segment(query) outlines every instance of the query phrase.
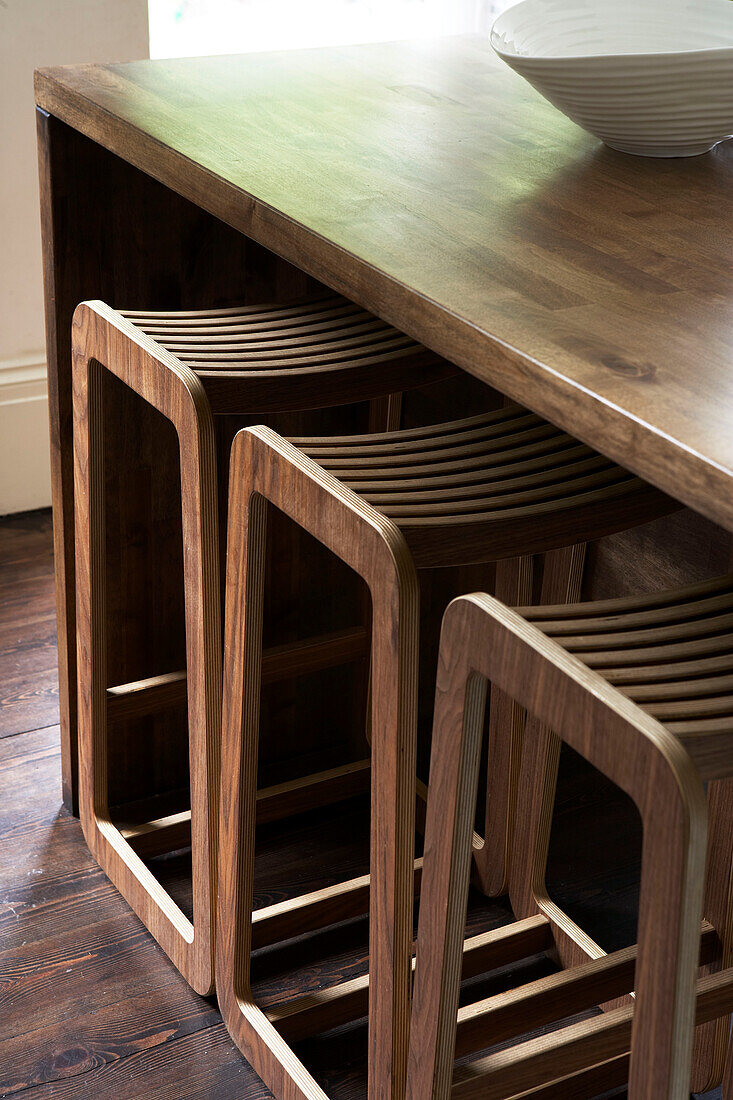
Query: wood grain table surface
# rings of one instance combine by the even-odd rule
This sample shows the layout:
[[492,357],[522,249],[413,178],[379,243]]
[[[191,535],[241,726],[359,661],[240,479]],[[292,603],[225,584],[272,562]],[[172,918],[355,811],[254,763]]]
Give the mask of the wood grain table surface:
[[460,38],[234,56],[41,69],[35,80],[38,106],[244,234],[413,335],[475,375],[548,417],[729,529],[733,521],[733,141],[689,160],[649,160],[612,152],[567,120],[494,56],[485,38]]

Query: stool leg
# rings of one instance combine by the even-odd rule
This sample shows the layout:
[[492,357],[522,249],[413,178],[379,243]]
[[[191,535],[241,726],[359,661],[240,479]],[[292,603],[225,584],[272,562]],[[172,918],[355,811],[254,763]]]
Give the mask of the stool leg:
[[372,399],[369,404],[369,412],[368,433],[374,433],[389,432],[399,430],[402,413],[403,396],[401,392],[397,392],[385,396]]
[[[217,985],[223,1016],[233,1039],[279,1100],[324,1100],[323,1092],[253,1000],[249,977],[253,916],[254,805],[258,743],[264,529],[264,500],[272,503],[359,573],[371,589],[373,608],[372,687],[372,766],[369,996],[369,1097],[373,1100],[401,1100],[406,1077],[412,930],[418,614],[417,578],[404,540],[394,525],[268,428],[242,430],[235,439],[231,463],[225,642],[227,669],[224,704]],[[293,901],[290,926],[296,930],[298,903]]]
[[522,811],[517,818],[510,872],[510,886],[509,893],[514,914],[519,919],[538,913],[536,894],[544,881],[544,871],[547,861],[561,747],[561,740],[533,716],[529,716],[525,725],[520,780]]
[[[220,656],[215,457],[212,418],[203,389],[197,377],[100,302],[80,305],[74,315],[74,411],[80,767],[80,815],[85,837],[94,857],[195,990],[206,995],[213,987],[216,844],[212,843],[218,820],[220,700]],[[107,767],[107,732],[108,692],[106,658],[104,474],[102,386],[105,371],[115,375],[171,421],[179,434],[184,547],[184,562],[193,882],[193,924],[181,911],[109,817]]]
[[[489,706],[488,747],[488,767],[484,834],[482,842],[475,842],[473,855],[477,885],[487,896],[498,896],[507,892],[509,867],[514,835],[518,798],[524,803],[524,794],[520,786],[520,763],[525,714],[516,702],[498,689],[492,689]],[[545,553],[540,603],[545,604],[570,603],[580,597],[585,556],[585,544],[580,544]],[[532,599],[532,557],[501,560],[497,564],[495,595],[502,603],[515,607],[529,605]]]
[[[705,896],[703,914],[716,930],[721,944],[720,957],[704,972],[716,971],[733,965],[733,779],[710,782],[708,789],[709,828]],[[718,1087],[725,1070],[723,1097],[733,1097],[733,1070],[731,1066],[730,1035],[731,1016],[727,1015],[696,1028],[693,1055],[692,1091],[703,1093]]]
[[[729,1034],[728,1039],[724,1070],[721,1087],[721,1100],[733,1100],[733,1037]],[[730,1018],[728,1020],[730,1024]]]
[[[512,830],[511,860],[518,859],[523,862],[516,877],[511,895],[515,916],[527,916],[536,913],[532,892],[538,884],[526,864],[527,858],[532,858],[534,867],[544,868],[547,860],[561,748],[561,743],[551,730],[542,727],[534,716],[528,716],[524,736],[530,738],[533,748],[525,757],[525,765],[517,761],[517,789],[523,812],[517,817],[516,808],[512,819],[518,835]],[[580,597],[586,545],[580,544],[549,553],[545,557],[540,604],[570,603]]]
[[[512,699],[498,689],[492,689],[489,699],[487,780],[483,839],[474,839],[473,857],[477,886],[488,896],[497,896],[506,893],[509,855],[511,848],[518,787],[522,736],[525,718],[522,708]],[[509,606],[522,606],[531,603],[532,591],[533,557],[522,557],[497,561],[495,589],[496,598]]]
[[[402,416],[403,396],[401,391],[373,399],[369,402],[369,418],[368,429],[369,433],[391,432],[399,430]],[[371,704],[371,663],[366,672],[366,710],[365,735],[367,743],[370,749],[372,744],[372,734],[371,725],[372,721]],[[364,614],[371,634],[371,606],[365,608]]]
[[465,925],[471,857],[471,848],[487,682],[482,676],[470,676],[471,632],[462,629],[466,623],[460,603],[453,603],[446,614],[441,635],[425,831],[425,845],[410,1042],[407,1100],[442,1100],[449,1097],[454,1056],[463,936]]

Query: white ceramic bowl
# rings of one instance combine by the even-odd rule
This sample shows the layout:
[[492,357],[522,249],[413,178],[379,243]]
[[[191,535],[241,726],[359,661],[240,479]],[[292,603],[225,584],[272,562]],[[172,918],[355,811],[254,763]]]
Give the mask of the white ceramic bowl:
[[491,42],[497,54],[563,113],[611,147],[632,154],[659,157],[678,157],[702,154],[733,133],[733,0],[522,0],[499,16],[492,27]]

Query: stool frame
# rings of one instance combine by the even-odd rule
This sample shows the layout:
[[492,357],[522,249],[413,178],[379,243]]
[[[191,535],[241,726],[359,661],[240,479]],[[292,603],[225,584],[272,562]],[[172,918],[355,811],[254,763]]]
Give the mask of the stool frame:
[[[372,755],[370,879],[321,892],[333,920],[363,912],[363,890],[369,890],[369,1097],[396,1100],[404,1095],[409,1025],[414,864],[416,717],[419,612],[417,578],[407,544],[396,526],[270,429],[259,427],[238,432],[232,449],[227,563],[220,845],[221,849],[218,908],[217,991],[224,1020],[235,1042],[276,1097],[292,1100],[325,1100],[324,1093],[253,998],[249,978],[249,960],[253,937],[253,878],[266,516],[266,505],[275,506],[320,541],[364,579],[372,596],[371,716]],[[299,923],[299,915],[320,902],[312,895],[288,903],[288,927],[291,935],[312,925]]]
[[[635,1100],[659,1094],[671,1100],[688,1100],[702,906],[706,813],[704,791],[697,770],[676,738],[542,633],[490,596],[476,594],[456,599],[446,611],[441,640],[412,1019],[407,1100],[488,1100],[517,1094],[550,1097],[555,1081],[622,1057],[631,1048],[629,1096]],[[451,1085],[458,1022],[457,1007],[485,683],[491,681],[598,768],[635,801],[645,823],[638,951],[588,963],[588,973],[567,971],[527,987],[534,996],[497,1008],[495,1000],[462,1011],[461,1030],[472,1031],[482,1022],[488,1027],[487,1043],[509,1037],[497,1027],[513,1022],[516,1035],[550,1020],[533,1009],[573,980],[603,999],[636,985],[636,1008],[624,1007],[485,1057],[459,1072]],[[552,940],[585,936],[550,900],[544,886],[545,859],[539,858],[528,867],[512,862],[511,877],[534,896],[531,918],[547,921]],[[536,748],[528,726],[523,753],[530,760]],[[567,1005],[555,1004],[555,1020],[567,1015]],[[592,1095],[570,1091],[566,1082],[555,1095]]]
[[[124,314],[99,301],[79,305],[73,319],[73,395],[75,452],[75,513],[79,719],[79,811],[85,837],[92,854],[194,989],[204,996],[214,991],[219,765],[221,722],[221,663],[217,460],[211,399],[228,412],[252,401],[283,409],[308,407],[316,399],[326,404],[370,398],[370,420],[396,425],[402,395],[384,392],[390,383],[416,384],[422,373],[429,382],[453,374],[457,369],[420,346],[410,347],[405,370],[396,351],[364,360],[347,356],[343,367],[329,362],[320,388],[315,365],[275,370],[195,370],[144,329],[137,314]],[[107,684],[105,604],[105,503],[102,401],[104,371],[120,380],[173,424],[179,440],[184,556],[184,590],[187,668],[133,683]],[[108,803],[107,738],[109,721],[141,716],[185,703],[188,711],[191,809],[150,821],[113,824]],[[315,799],[329,803],[369,789],[369,761],[362,760],[257,791],[257,820],[270,822],[302,811]],[[368,652],[368,630],[363,627],[310,639],[291,647],[275,647],[265,654],[264,673],[270,681],[361,658]],[[144,858],[191,845],[193,868],[193,921],[189,920],[144,863]],[[262,936],[277,925],[278,913],[263,923]],[[305,308],[301,302],[279,312],[289,314]],[[173,315],[172,324],[191,315]],[[273,388],[283,395],[273,403]]]
[[[216,526],[216,459],[212,416],[203,386],[195,374],[103,303],[82,303],[74,313],[73,390],[75,466],[78,682],[80,759],[80,816],[85,838],[94,857],[194,989],[205,996],[213,989],[215,934],[211,901],[216,888],[221,682],[218,543]],[[108,803],[107,746],[108,710],[113,703],[108,688],[106,667],[104,451],[102,402],[105,371],[124,382],[174,424],[179,439],[184,548],[185,607],[191,808],[190,823],[193,870],[193,923],[153,876],[132,844],[112,822]]]
[[[705,623],[706,615],[725,614],[719,603],[730,604],[733,579],[730,575],[668,591],[565,606],[525,607],[518,612],[541,630],[543,635],[598,672],[607,688],[628,700],[644,718],[654,717],[679,740],[702,780],[707,782],[708,836],[703,913],[707,927],[714,929],[715,943],[708,959],[701,959],[702,979],[718,989],[719,1011],[700,1016],[700,996],[693,1052],[692,1092],[707,1092],[719,1086],[731,1063],[730,1012],[733,1007],[733,884],[731,861],[733,841],[733,729],[725,707],[722,711],[715,697],[729,694],[727,638]],[[552,732],[530,716],[526,731],[535,749],[523,761],[520,785],[533,793],[517,833],[513,858],[518,869],[509,886],[516,915],[526,916],[547,899],[532,887],[532,869],[542,866],[547,857],[561,744]],[[566,967],[604,956],[601,947],[557,910],[571,934],[557,936],[556,951]],[[608,1008],[630,1003],[628,996],[609,1001]],[[640,630],[646,641],[632,635]],[[681,706],[685,720],[675,711]]]

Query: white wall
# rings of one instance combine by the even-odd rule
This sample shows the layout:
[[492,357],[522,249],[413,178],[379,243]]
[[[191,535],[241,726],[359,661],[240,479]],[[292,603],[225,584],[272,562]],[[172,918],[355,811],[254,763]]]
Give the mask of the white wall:
[[151,57],[168,57],[286,49],[435,36],[479,31],[486,8],[497,0],[184,0],[150,0]]
[[148,56],[147,0],[0,0],[0,515],[50,504],[50,493],[40,234],[32,73],[35,67],[56,64],[131,60]]

